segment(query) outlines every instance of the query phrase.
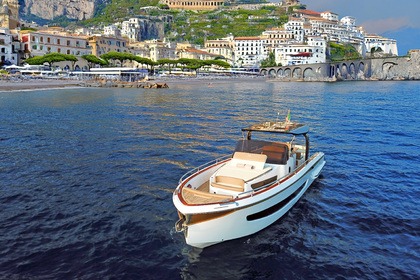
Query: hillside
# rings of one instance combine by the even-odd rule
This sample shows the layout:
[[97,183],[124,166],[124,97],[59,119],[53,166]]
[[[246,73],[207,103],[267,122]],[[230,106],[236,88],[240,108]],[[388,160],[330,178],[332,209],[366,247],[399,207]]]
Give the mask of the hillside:
[[[55,25],[66,27],[70,25],[74,27],[79,25],[88,26],[100,26],[114,23],[134,17],[165,16],[170,16],[172,21],[165,23],[165,37],[173,41],[187,41],[194,44],[203,44],[205,39],[212,39],[225,37],[230,34],[234,36],[254,36],[259,35],[266,29],[283,25],[288,19],[285,8],[272,6],[266,6],[256,10],[232,9],[228,6],[222,9],[211,11],[201,11],[169,10],[159,4],[159,0],[74,0],[70,1],[58,0],[53,6],[52,11],[44,7],[48,4],[46,0],[25,0],[26,5],[24,9],[31,8],[32,11],[37,11],[44,10],[45,13],[32,14],[26,16],[26,20],[34,20],[43,24]],[[69,13],[78,5],[85,5],[82,10],[85,13],[81,14]],[[145,10],[140,8],[149,6],[156,6],[163,9]],[[95,4],[93,11],[87,9],[89,1]],[[62,11],[62,15],[52,13]],[[55,7],[61,3],[60,9]],[[240,0],[243,2],[250,2],[247,0]],[[91,13],[92,17],[88,18]]]

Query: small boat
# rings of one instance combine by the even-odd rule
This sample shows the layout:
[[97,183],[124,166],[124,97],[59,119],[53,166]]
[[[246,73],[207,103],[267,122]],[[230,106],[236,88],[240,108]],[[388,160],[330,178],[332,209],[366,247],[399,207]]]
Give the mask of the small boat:
[[[310,156],[309,151],[309,127],[302,124],[291,122],[289,113],[285,121],[265,122],[242,129],[244,137],[238,141],[233,154],[220,158],[194,169],[182,176],[173,194],[173,202],[178,212],[179,219],[175,225],[176,232],[184,232],[186,243],[194,247],[203,248],[225,241],[251,235],[269,226],[285,214],[300,198],[319,175],[326,162],[323,152],[317,152]],[[287,136],[289,141],[283,142],[251,139],[251,134],[261,133],[279,136]]]

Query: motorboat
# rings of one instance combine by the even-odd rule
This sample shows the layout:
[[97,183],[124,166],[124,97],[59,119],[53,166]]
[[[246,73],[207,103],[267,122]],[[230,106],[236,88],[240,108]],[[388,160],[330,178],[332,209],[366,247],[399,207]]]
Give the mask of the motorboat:
[[[237,142],[236,147],[232,154],[213,160],[186,173],[180,180],[173,194],[173,203],[177,210],[179,218],[175,225],[176,232],[184,232],[186,243],[194,247],[203,248],[226,241],[239,238],[253,234],[272,224],[284,215],[302,196],[312,183],[320,174],[326,162],[324,152],[317,152],[310,156],[309,130],[308,126],[290,121],[290,112],[284,121],[267,121],[242,129],[243,138]],[[277,140],[286,136],[287,140],[282,142]],[[254,134],[260,135],[259,139],[254,139]],[[275,134],[276,141],[271,140]]]

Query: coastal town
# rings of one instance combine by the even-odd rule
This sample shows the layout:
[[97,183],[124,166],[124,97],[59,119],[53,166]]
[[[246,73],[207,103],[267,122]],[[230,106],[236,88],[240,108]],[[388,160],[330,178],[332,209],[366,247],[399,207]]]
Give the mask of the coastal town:
[[[102,27],[80,28],[70,31],[60,27],[39,26],[34,23],[25,22],[19,19],[19,2],[15,0],[4,0],[0,12],[0,23],[1,27],[0,40],[0,54],[3,67],[13,65],[19,66],[24,65],[26,59],[51,53],[58,53],[77,56],[78,61],[74,63],[66,62],[55,63],[61,69],[76,71],[89,71],[89,63],[80,56],[91,55],[99,57],[110,52],[128,53],[155,61],[166,59],[194,59],[205,60],[224,59],[232,68],[258,71],[262,63],[270,58],[274,58],[274,65],[297,65],[329,62],[329,43],[352,45],[356,49],[361,58],[378,56],[385,57],[395,57],[399,55],[396,40],[385,38],[375,34],[368,34],[363,27],[356,24],[356,18],[349,16],[342,17],[331,11],[318,12],[307,9],[295,9],[300,5],[299,1],[283,1],[279,3],[241,4],[224,7],[224,0],[183,2],[170,0],[161,1],[171,9],[197,10],[232,9],[258,9],[268,6],[293,7],[285,25],[264,30],[259,36],[239,37],[229,34],[222,38],[204,40],[204,45],[198,45],[187,42],[173,42],[164,37],[164,32],[157,32],[155,39],[141,40],[145,22],[152,19],[133,18]],[[147,11],[161,9],[154,6],[143,8]],[[159,18],[161,24],[172,19],[168,18]],[[161,25],[158,29],[163,29]]]

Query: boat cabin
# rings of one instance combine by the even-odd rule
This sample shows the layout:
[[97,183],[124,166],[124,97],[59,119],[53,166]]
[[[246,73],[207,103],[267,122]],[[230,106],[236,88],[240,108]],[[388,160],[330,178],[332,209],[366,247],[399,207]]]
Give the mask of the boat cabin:
[[288,174],[295,169],[295,161],[296,155],[290,153],[289,144],[284,143],[272,142],[257,140],[240,140],[237,144],[232,159],[219,168],[210,178],[209,187],[210,193],[236,196],[237,194],[254,190],[267,184],[271,183]]
[[[246,139],[238,141],[233,155],[231,160],[222,165],[210,178],[209,185],[209,190],[211,194],[229,195],[236,196],[242,193],[251,191],[267,185],[286,176],[292,172],[307,159],[309,148],[309,140],[307,136],[308,127],[295,123],[264,122],[241,130],[248,132]],[[251,139],[251,132],[265,132],[286,134],[293,135],[292,141],[288,142],[275,142]],[[306,145],[295,145],[294,140],[294,135],[304,135],[306,140]]]

